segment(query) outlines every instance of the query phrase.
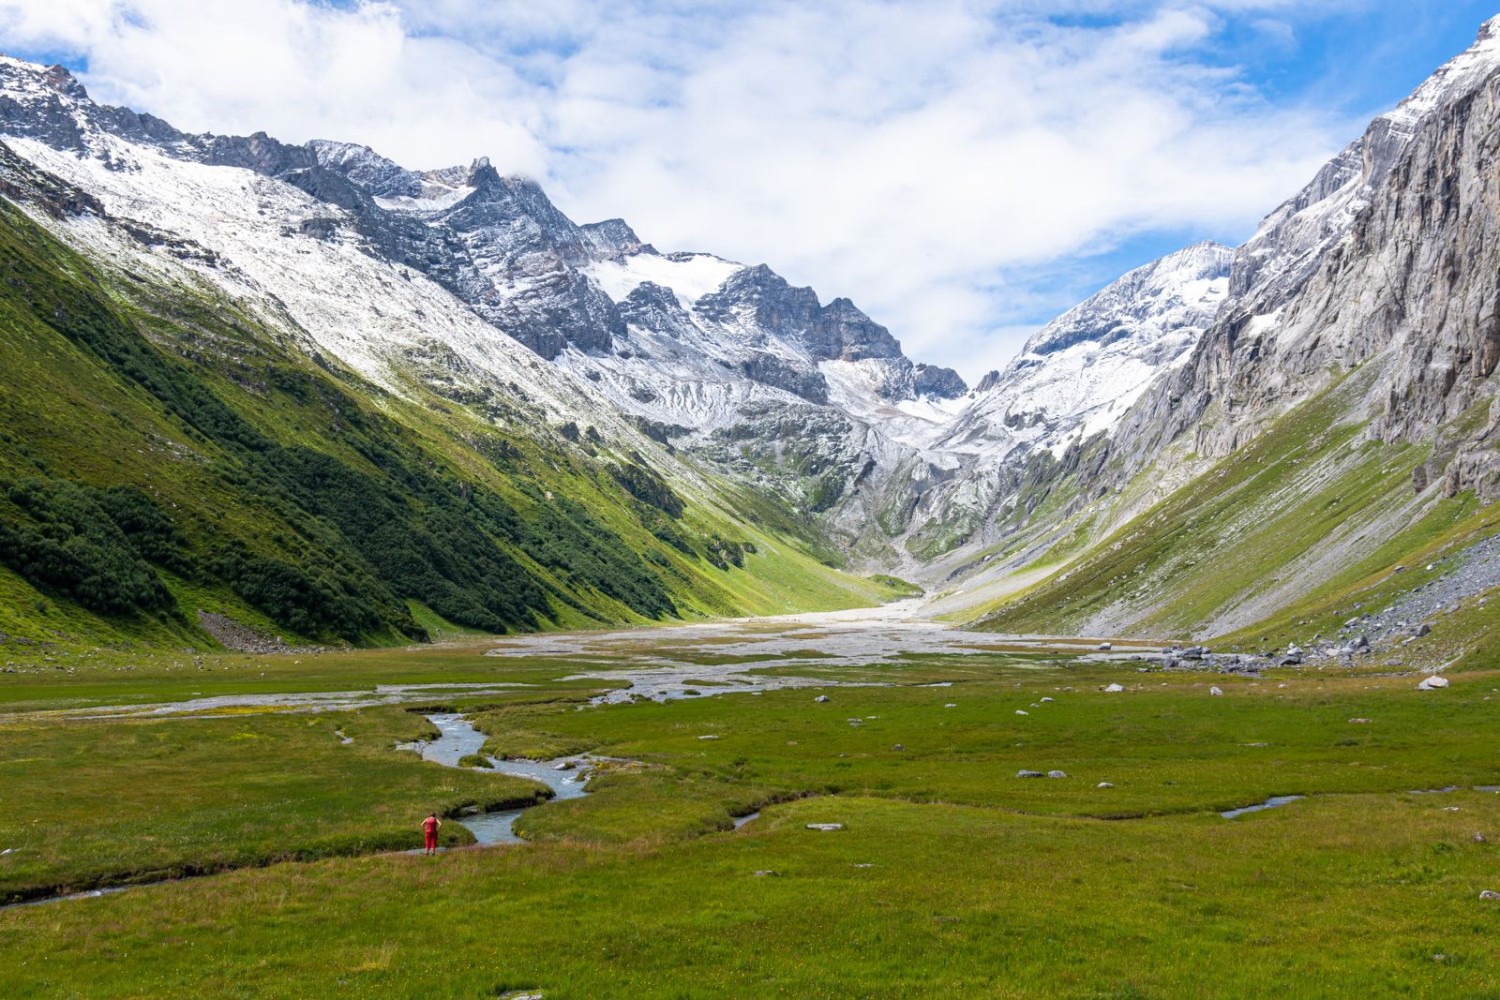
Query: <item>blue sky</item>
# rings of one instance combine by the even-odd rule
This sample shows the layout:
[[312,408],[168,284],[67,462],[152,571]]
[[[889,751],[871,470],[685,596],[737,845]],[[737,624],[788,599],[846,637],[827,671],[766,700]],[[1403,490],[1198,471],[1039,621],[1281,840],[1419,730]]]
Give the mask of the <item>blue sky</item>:
[[501,171],[537,176],[561,208],[580,222],[621,215],[659,248],[705,250],[750,263],[763,261],[824,297],[848,296],[897,335],[914,358],[957,367],[970,381],[1013,356],[1027,333],[1126,270],[1200,238],[1237,243],[1379,113],[1391,108],[1442,62],[1466,48],[1500,3],[1374,0],[734,0],[214,0],[0,0],[0,49],[74,69],[97,99],[150,111],[188,130],[361,141],[406,165],[426,169],[488,155]]

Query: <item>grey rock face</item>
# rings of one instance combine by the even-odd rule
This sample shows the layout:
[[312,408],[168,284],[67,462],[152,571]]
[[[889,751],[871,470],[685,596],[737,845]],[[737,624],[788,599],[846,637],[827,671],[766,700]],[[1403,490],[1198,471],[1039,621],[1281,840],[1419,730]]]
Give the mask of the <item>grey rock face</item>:
[[690,319],[671,290],[648,280],[633,289],[627,298],[618,305],[618,312],[624,322],[675,338],[690,323]]
[[612,259],[646,251],[654,252],[654,248],[642,241],[624,220],[616,218],[596,223],[586,224],[580,227],[595,255],[602,259]]
[[960,375],[953,369],[934,366],[919,362],[913,369],[913,389],[916,394],[946,399],[958,398],[968,392],[968,387]]
[[828,401],[828,389],[826,379],[817,370],[806,370],[793,365],[777,355],[766,352],[758,352],[738,365],[740,373],[751,380],[785,390],[814,403],[825,405]]
[[764,264],[737,271],[719,290],[701,298],[695,305],[700,313],[713,321],[752,324],[804,349],[815,359],[856,361],[868,358],[901,358],[900,345],[883,326],[878,325],[845,298],[836,299],[824,308],[811,288],[794,287]]
[[1116,451],[1133,469],[1180,435],[1191,433],[1194,450],[1207,457],[1229,454],[1282,412],[1355,367],[1373,364],[1376,374],[1356,416],[1368,420],[1372,436],[1395,442],[1437,439],[1432,462],[1417,476],[1417,489],[1441,482],[1447,492],[1473,487],[1487,500],[1500,496],[1500,469],[1494,445],[1500,433],[1495,417],[1444,428],[1496,394],[1492,376],[1500,359],[1499,290],[1493,276],[1500,261],[1500,220],[1491,207],[1500,196],[1500,179],[1491,165],[1500,134],[1500,47],[1491,22],[1475,47],[1446,65],[1393,113],[1378,118],[1362,137],[1326,166],[1301,193],[1273,213],[1235,256],[1230,281],[1232,296],[1186,366],[1152,390],[1122,426]]

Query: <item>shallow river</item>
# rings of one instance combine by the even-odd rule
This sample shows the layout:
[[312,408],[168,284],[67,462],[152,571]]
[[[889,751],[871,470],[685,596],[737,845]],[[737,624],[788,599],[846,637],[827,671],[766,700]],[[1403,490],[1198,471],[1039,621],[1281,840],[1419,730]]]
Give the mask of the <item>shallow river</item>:
[[[577,798],[587,794],[586,785],[590,760],[587,756],[564,757],[546,761],[504,760],[487,756],[495,772],[540,782],[553,791],[555,800]],[[435,714],[427,717],[441,732],[439,739],[400,745],[402,749],[417,750],[425,760],[457,768],[462,757],[479,754],[486,737],[459,714]],[[471,831],[480,845],[523,842],[514,831],[514,823],[525,810],[518,809],[461,817],[454,820]]]

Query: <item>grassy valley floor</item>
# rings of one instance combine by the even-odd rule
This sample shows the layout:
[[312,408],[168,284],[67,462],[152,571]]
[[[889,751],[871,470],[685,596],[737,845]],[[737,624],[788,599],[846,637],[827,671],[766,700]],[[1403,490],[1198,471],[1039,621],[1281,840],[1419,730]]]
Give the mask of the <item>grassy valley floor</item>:
[[[915,643],[890,658],[857,656],[858,641],[882,632],[799,621],[714,634],[644,629],[597,646],[541,637],[503,657],[482,655],[503,642],[422,650],[250,658],[70,661],[71,672],[0,674],[1,892],[7,898],[201,872],[218,873],[104,896],[0,910],[0,994],[20,996],[501,996],[521,990],[553,998],[623,996],[1496,997],[1500,903],[1479,896],[1500,886],[1500,794],[1482,788],[1499,784],[1500,670],[1475,662],[1445,690],[1422,692],[1396,667],[1288,670],[1256,678],[1137,671],[1138,664],[987,636],[984,645]],[[421,815],[527,801],[531,785],[479,769],[440,768],[394,745],[431,731],[423,711],[464,710],[500,755],[590,753],[606,758],[584,798],[538,806],[520,817],[529,845],[470,849],[457,822],[444,826],[453,849],[433,859],[409,855]],[[273,691],[357,691],[411,682],[492,686],[432,688],[414,702],[308,712],[243,704],[184,714],[100,718],[99,706]],[[664,661],[703,694],[759,684],[762,692],[588,705]],[[1276,795],[1308,797],[1230,820],[1218,813]],[[765,687],[782,676],[822,682],[818,689]],[[1066,778],[1017,778],[1019,770],[1064,771]],[[762,813],[738,830],[732,816]]]

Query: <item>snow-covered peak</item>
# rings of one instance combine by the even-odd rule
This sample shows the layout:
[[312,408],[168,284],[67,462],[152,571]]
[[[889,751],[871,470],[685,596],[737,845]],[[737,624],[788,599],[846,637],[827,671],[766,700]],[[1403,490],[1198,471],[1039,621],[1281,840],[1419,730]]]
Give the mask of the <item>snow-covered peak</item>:
[[1439,68],[1393,110],[1378,118],[1409,127],[1430,113],[1471,91],[1500,67],[1500,15],[1487,20],[1481,27],[1474,44]]
[[1096,345],[1095,350],[1141,332],[1149,339],[1154,334],[1198,321],[1206,313],[1211,317],[1223,297],[1233,249],[1213,242],[1200,242],[1128,272],[1096,294],[1050,322],[1028,340],[1012,369],[1029,357],[1046,356],[1086,342]]
[[1113,427],[1154,379],[1184,362],[1226,297],[1233,249],[1205,241],[1131,271],[1038,331],[1008,368],[987,378],[944,440],[947,446],[966,450],[992,441],[1007,446],[1015,440],[1059,451],[1073,441]]
[[1321,168],[1308,186],[1268,215],[1251,238],[1240,249],[1231,274],[1230,293],[1237,306],[1254,315],[1267,315],[1299,289],[1332,247],[1345,238],[1359,213],[1369,204],[1371,196],[1402,157],[1419,128],[1442,109],[1463,98],[1500,71],[1500,20],[1500,16],[1485,23],[1474,45],[1439,68],[1393,110],[1374,119],[1363,135]]
[[700,298],[719,289],[730,276],[742,269],[744,265],[704,253],[675,253],[664,255],[648,250],[613,260],[598,261],[585,268],[585,273],[616,303],[622,302],[641,284],[648,282],[673,290],[683,308],[688,308]]

